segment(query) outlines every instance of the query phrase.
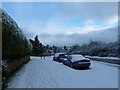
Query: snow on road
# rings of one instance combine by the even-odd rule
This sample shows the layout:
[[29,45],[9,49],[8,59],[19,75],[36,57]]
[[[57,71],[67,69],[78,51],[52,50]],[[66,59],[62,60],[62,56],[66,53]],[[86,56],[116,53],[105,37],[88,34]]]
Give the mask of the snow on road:
[[16,73],[14,77],[12,77],[9,83],[8,88],[117,88],[118,86],[118,68],[116,67],[111,66],[103,63],[99,63],[96,61],[90,61],[92,62],[91,69],[81,70],[75,70],[62,64],[63,63],[57,63],[59,62],[52,61],[52,57],[46,57],[46,59],[42,59],[39,57],[31,57],[31,61],[24,65],[21,70],[20,70]]

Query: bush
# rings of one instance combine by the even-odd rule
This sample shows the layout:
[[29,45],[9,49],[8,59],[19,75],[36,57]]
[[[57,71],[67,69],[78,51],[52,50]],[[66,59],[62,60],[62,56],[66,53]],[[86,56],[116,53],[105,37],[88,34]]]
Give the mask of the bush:
[[9,61],[11,61],[15,59],[19,59],[20,58],[27,55],[30,55],[32,48],[31,44],[30,43],[26,38],[22,32],[22,31],[18,26],[16,23],[5,11],[1,10],[2,14],[2,47],[3,45],[2,50],[2,56],[3,54],[2,58],[5,59],[9,59]]

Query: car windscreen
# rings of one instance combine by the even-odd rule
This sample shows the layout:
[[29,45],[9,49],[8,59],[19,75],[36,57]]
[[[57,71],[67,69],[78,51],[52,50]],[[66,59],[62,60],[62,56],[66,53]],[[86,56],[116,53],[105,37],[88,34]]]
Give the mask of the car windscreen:
[[66,55],[67,54],[60,54],[59,57],[62,58],[67,58]]
[[81,55],[71,55],[72,58],[71,61],[74,62],[82,60],[87,60],[87,58],[86,58]]
[[65,54],[63,53],[57,53],[53,56],[58,57],[59,57],[60,54]]

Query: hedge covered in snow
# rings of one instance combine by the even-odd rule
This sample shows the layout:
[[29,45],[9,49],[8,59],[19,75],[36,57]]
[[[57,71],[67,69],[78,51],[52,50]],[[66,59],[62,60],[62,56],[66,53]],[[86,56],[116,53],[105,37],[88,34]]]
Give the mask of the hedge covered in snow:
[[11,62],[13,59],[17,59],[30,54],[31,52],[31,47],[32,47],[29,41],[24,35],[22,31],[18,26],[17,24],[5,11],[1,10],[0,11],[1,13],[2,11],[2,47],[3,45],[2,50],[2,55],[4,56],[1,56],[5,59],[9,59]]
[[4,10],[0,9],[0,13],[2,16],[0,18],[0,23],[2,23],[2,61],[0,63],[2,66],[2,80],[3,88],[5,87],[5,83],[11,74],[17,70],[15,69],[17,69],[22,65],[30,60],[30,55],[32,50],[32,46],[28,39],[25,36],[22,31],[17,24]]

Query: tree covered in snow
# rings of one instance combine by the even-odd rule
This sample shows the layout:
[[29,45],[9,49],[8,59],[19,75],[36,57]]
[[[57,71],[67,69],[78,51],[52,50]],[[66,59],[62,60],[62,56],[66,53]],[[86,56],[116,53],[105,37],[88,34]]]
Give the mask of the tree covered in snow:
[[82,54],[96,56],[103,56],[101,57],[113,55],[114,56],[118,56],[118,42],[104,43],[100,41],[92,41],[92,40],[88,43],[90,44],[85,44],[80,47],[80,48],[82,52]]
[[64,50],[67,50],[69,48],[66,46],[64,46]]
[[32,54],[39,55],[44,55],[53,54],[59,52],[59,48],[57,46],[53,45],[54,46],[46,45],[46,46],[41,43],[38,38],[38,34],[34,39],[35,40],[29,39],[33,46],[33,50]]
[[84,55],[98,56],[102,57],[109,56],[115,56],[115,57],[119,56],[120,57],[119,55],[120,49],[119,50],[120,44],[119,42],[120,38],[118,41],[114,42],[106,43],[101,41],[97,41],[89,40],[89,43],[88,44],[84,44],[80,46],[81,45],[76,44],[72,46],[68,47],[66,46],[64,46],[64,48],[63,53],[66,48],[67,47],[67,49],[65,53],[72,54],[76,53],[77,55],[78,53]]
[[62,48],[54,45],[50,48],[54,51],[52,52],[56,53],[63,52],[63,49],[60,49]]

